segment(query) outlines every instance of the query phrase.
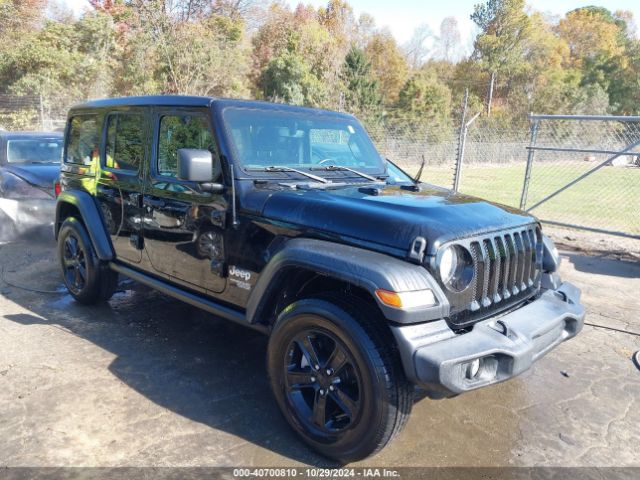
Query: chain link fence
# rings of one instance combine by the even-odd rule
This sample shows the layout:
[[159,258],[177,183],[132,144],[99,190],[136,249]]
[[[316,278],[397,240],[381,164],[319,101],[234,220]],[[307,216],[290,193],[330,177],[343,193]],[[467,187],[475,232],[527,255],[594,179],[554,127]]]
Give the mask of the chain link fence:
[[553,227],[564,229],[579,229],[592,243],[601,244],[604,250],[613,249],[635,253],[640,252],[640,117],[531,115],[531,140],[528,152],[524,186],[519,207],[534,214]]
[[531,129],[498,129],[479,122],[467,129],[466,138],[462,129],[451,129],[447,132],[399,133],[388,129],[375,132],[374,136],[382,153],[412,174],[417,172],[424,156],[425,164],[422,180],[449,188],[454,187],[456,170],[458,174],[458,188],[461,192],[529,211],[547,224],[546,229],[557,240],[565,244],[594,251],[616,252],[640,257],[640,117],[587,117],[538,115],[531,117]]
[[68,109],[74,104],[78,103],[78,99],[63,95],[44,97],[40,95],[25,95],[21,96],[6,94],[0,94],[0,129],[15,131],[60,131],[64,129]]

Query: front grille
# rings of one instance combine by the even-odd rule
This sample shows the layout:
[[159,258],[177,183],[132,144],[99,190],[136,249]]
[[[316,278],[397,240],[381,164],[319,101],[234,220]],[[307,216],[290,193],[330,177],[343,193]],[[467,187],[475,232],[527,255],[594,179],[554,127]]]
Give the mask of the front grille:
[[454,242],[468,249],[474,261],[474,277],[469,287],[464,292],[452,292],[444,288],[451,306],[450,323],[457,327],[463,327],[501,311],[529,298],[539,292],[542,260],[542,234],[537,224]]

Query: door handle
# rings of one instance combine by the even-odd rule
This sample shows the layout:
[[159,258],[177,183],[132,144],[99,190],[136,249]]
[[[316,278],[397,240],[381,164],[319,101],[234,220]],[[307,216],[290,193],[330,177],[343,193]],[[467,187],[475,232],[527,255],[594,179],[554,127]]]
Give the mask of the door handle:
[[148,206],[156,208],[161,208],[165,206],[165,201],[157,199],[149,198],[145,198],[144,203],[147,207]]
[[129,196],[130,201],[134,203],[137,208],[142,208],[143,206],[143,197],[142,193],[131,193]]

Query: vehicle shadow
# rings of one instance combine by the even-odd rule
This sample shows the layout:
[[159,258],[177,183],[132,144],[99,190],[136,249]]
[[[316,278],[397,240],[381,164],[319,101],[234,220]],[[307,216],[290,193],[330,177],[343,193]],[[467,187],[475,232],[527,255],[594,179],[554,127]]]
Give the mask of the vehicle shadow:
[[640,278],[640,262],[635,262],[627,260],[608,258],[601,256],[591,256],[580,253],[563,251],[562,256],[567,258],[573,265],[576,270],[581,272],[601,275],[612,276],[623,278]]
[[[126,280],[111,301],[101,306],[81,306],[67,294],[44,295],[15,287],[3,292],[9,299],[27,309],[31,313],[5,314],[4,318],[22,325],[40,325],[55,326],[88,341],[113,354],[115,358],[109,366],[110,372],[127,385],[153,402],[181,416],[231,434],[277,454],[305,464],[330,467],[338,464],[316,454],[295,436],[280,413],[269,386],[265,365],[268,338],[257,332],[212,316],[195,308]],[[30,285],[51,288],[53,285],[38,285],[38,278],[55,278],[55,272],[43,272],[40,261],[39,271],[28,275],[34,279]],[[52,270],[56,262],[50,261]]]

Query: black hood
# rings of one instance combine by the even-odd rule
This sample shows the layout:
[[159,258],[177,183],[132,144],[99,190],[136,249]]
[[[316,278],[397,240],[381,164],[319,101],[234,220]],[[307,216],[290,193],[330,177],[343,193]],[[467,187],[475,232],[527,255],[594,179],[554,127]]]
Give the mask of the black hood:
[[428,253],[433,254],[440,244],[449,240],[467,237],[489,232],[512,228],[533,223],[536,219],[522,211],[428,185],[423,184],[419,192],[408,191],[394,186],[387,186],[380,189],[378,195],[371,195],[355,187],[327,190],[320,189],[306,190],[276,191],[270,195],[263,208],[263,215],[273,220],[296,224],[312,230],[384,245],[407,251],[415,237],[422,236],[428,241]]
[[5,165],[4,170],[13,174],[21,178],[32,185],[42,188],[48,189],[52,189],[54,180],[57,179],[60,173],[60,164],[28,164],[30,163],[20,164],[16,163]]

